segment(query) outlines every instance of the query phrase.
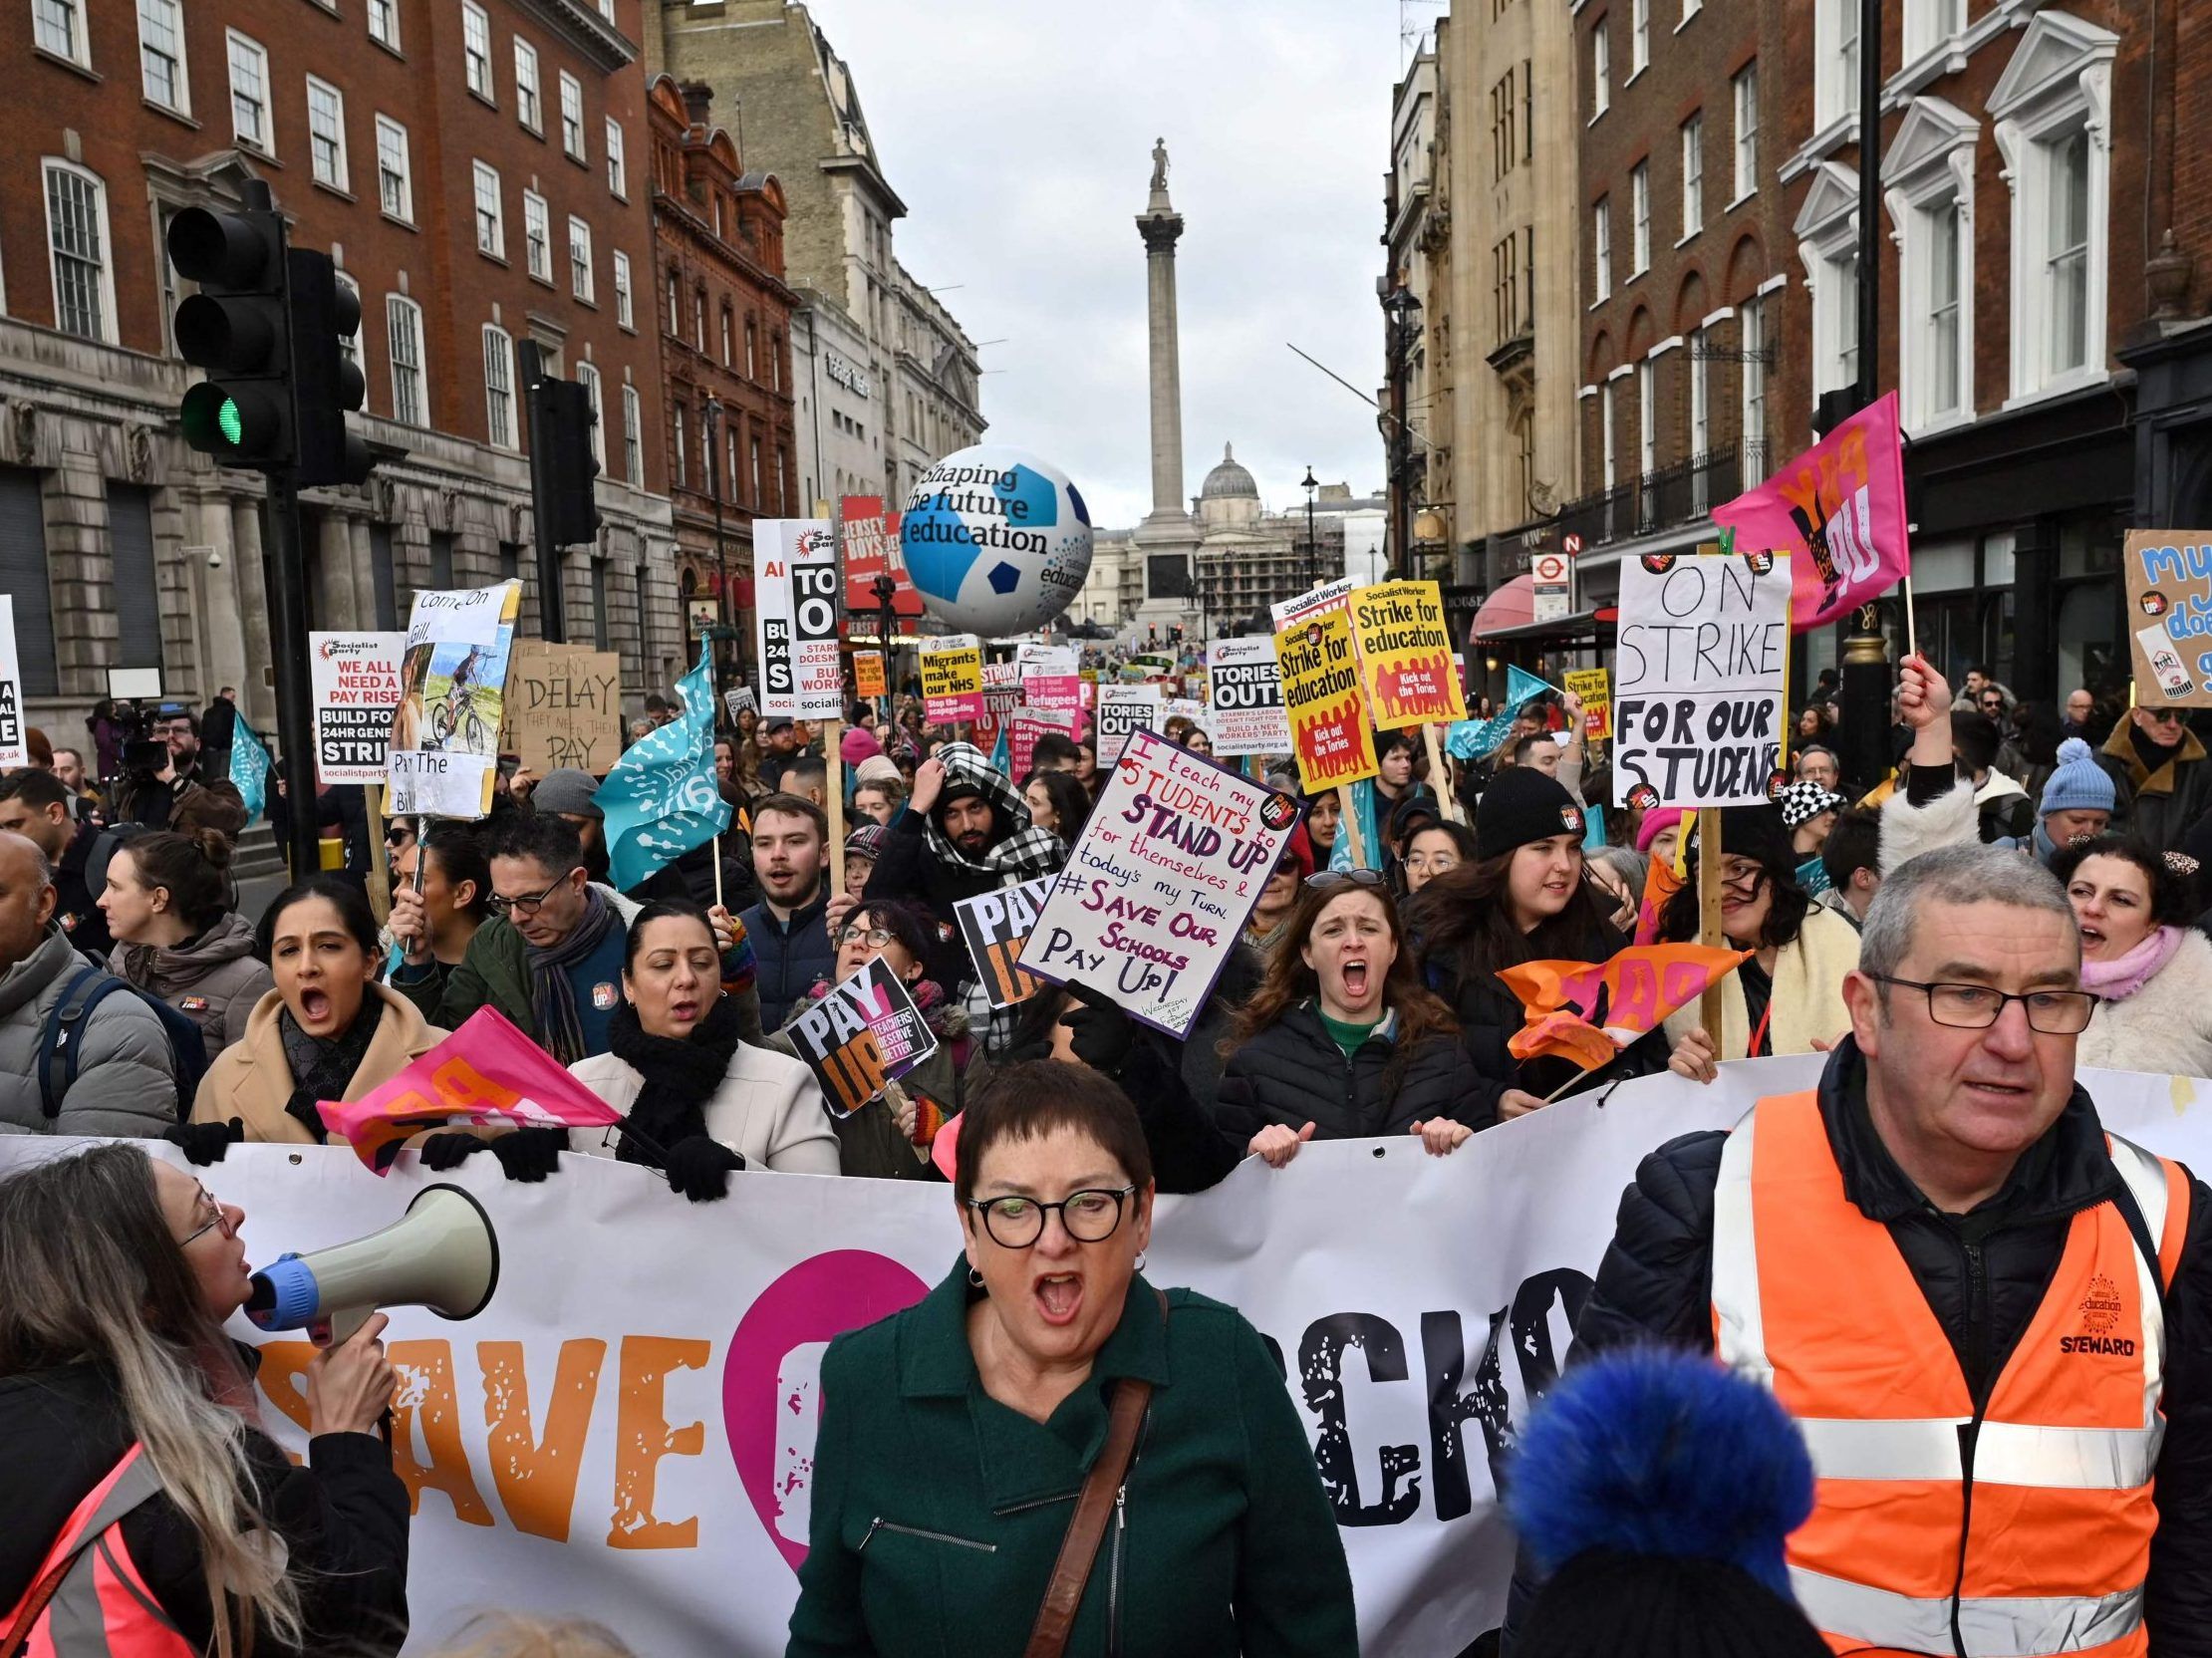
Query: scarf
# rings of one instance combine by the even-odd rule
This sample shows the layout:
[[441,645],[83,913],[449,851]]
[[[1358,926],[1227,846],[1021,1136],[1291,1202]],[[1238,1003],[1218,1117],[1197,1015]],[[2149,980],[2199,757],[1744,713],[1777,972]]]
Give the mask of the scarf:
[[[682,1140],[706,1135],[703,1108],[723,1085],[731,1057],[741,1041],[734,999],[719,995],[689,1038],[655,1036],[644,1031],[634,1006],[626,1000],[612,1013],[609,1050],[637,1070],[644,1080],[626,1121],[663,1153]],[[618,1132],[617,1160],[659,1168],[657,1156],[643,1150],[633,1137]]]
[[936,756],[945,764],[947,791],[961,784],[976,791],[993,809],[996,822],[1008,826],[1006,833],[975,856],[967,855],[943,833],[937,808],[925,817],[927,842],[938,861],[977,873],[1000,876],[1002,884],[1010,885],[1059,872],[1066,864],[1067,848],[1058,837],[1033,826],[1025,806],[1002,773],[991,766],[971,743],[948,743]]
[[295,1020],[288,1006],[279,1010],[278,1033],[294,1087],[285,1107],[286,1113],[306,1127],[317,1144],[324,1140],[328,1132],[317,1108],[318,1101],[341,1101],[360,1067],[385,1012],[383,997],[371,986],[353,1023],[336,1037],[325,1041],[305,1031]]
[[2183,942],[2181,929],[2161,925],[2124,956],[2108,962],[2083,961],[2080,972],[2082,988],[2097,994],[2107,1001],[2122,1001],[2135,994],[2172,960]]
[[564,1066],[586,1057],[583,1033],[568,969],[591,957],[620,919],[602,891],[587,886],[585,916],[566,938],[548,951],[525,942],[532,977],[532,1009],[540,1046]]

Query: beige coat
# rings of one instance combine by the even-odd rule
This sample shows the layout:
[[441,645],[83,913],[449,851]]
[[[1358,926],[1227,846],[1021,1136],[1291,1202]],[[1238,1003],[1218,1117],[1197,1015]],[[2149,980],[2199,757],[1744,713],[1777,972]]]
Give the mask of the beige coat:
[[[247,1018],[244,1033],[215,1059],[199,1085],[189,1120],[202,1123],[242,1119],[245,1141],[287,1144],[315,1144],[318,1140],[285,1109],[296,1085],[283,1049],[277,1018],[283,1006],[280,991],[272,989],[262,995]],[[448,1032],[428,1024],[409,1000],[380,984],[370,984],[367,991],[383,999],[386,1008],[363,1059],[342,1098],[351,1102],[373,1091],[446,1038]]]
[[[722,1083],[703,1111],[707,1135],[743,1156],[749,1168],[788,1173],[840,1175],[840,1146],[829,1119],[819,1085],[804,1062],[742,1042],[733,1053]],[[606,1053],[579,1060],[569,1071],[626,1117],[644,1085],[641,1073],[615,1054]],[[572,1129],[571,1150],[596,1156],[615,1157],[619,1143],[619,1130]]]
[[[1842,995],[1842,978],[1857,966],[1859,935],[1848,923],[1819,906],[1809,907],[1797,939],[1778,952],[1773,974],[1769,1038],[1773,1056],[1814,1053],[1813,1039],[1832,1044],[1850,1029],[1850,1017]],[[1744,1058],[1751,1034],[1745,998],[1740,980],[1732,972],[1722,983],[1723,1020],[1718,1057],[1723,1060]],[[1700,1001],[1694,1000],[1665,1019],[1665,1028],[1672,1043],[1700,1025]]]

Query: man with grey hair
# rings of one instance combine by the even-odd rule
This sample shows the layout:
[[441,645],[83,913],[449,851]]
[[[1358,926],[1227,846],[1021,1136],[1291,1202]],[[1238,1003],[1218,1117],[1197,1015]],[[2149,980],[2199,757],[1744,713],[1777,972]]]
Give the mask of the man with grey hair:
[[2079,985],[2079,935],[2064,891],[2044,868],[2003,850],[1968,843],[1923,854],[1892,871],[1873,898],[1844,995],[1852,1023],[1813,1091],[1762,1099],[1731,1132],[1685,1135],[1647,1157],[1621,1203],[1615,1237],[1577,1321],[1575,1354],[1653,1342],[1708,1351],[1771,1388],[1803,1428],[1817,1478],[1814,1514],[1787,1544],[1795,1597],[1837,1649],[1937,1654],[2120,1652],[2212,1654],[2212,1196],[2182,1168],[2107,1135],[2074,1075],[2074,1046],[2096,1003]]
[[[60,1076],[48,1036],[71,985],[88,969],[97,970],[53,921],[58,901],[50,865],[40,846],[21,834],[0,831],[0,1134],[157,1137],[177,1123],[175,1072],[169,1039],[157,1014],[127,986],[92,1002],[68,1035],[77,1045],[73,1077]],[[46,1087],[40,1080],[42,1049],[48,1058]]]

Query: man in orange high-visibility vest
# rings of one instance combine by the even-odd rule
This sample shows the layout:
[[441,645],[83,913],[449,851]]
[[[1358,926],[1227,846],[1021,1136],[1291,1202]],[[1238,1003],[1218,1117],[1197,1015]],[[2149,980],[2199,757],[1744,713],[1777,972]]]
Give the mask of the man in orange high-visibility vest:
[[2076,1039],[2097,1005],[2079,986],[2079,934],[2064,890],[2040,865],[1996,848],[1968,844],[1925,853],[1889,875],[1874,899],[1844,995],[1853,1021],[1815,1091],[1761,1100],[1731,1133],[1684,1136],[1647,1158],[1622,1202],[1616,1235],[1578,1320],[1576,1355],[1637,1342],[1701,1346],[1772,1389],[1803,1428],[1817,1478],[1815,1511],[1787,1546],[1797,1601],[1838,1653],[2197,1658],[2212,1651],[2212,1195],[2183,1169],[2107,1134],[2074,1075]]

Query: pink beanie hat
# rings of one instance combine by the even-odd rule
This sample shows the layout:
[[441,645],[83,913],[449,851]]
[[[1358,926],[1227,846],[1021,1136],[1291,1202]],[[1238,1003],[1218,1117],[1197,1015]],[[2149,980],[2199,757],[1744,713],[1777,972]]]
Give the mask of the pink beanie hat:
[[1679,825],[1689,814],[1684,808],[1655,808],[1645,814],[1639,825],[1636,837],[1636,851],[1648,854],[1657,836],[1672,827]]

